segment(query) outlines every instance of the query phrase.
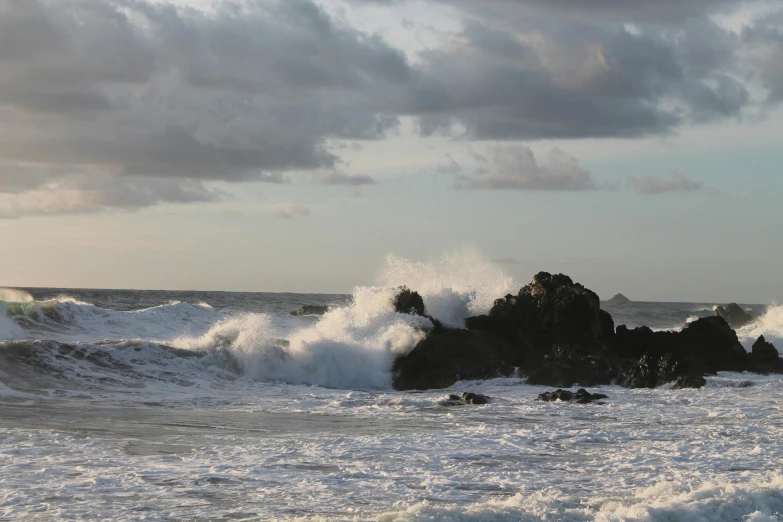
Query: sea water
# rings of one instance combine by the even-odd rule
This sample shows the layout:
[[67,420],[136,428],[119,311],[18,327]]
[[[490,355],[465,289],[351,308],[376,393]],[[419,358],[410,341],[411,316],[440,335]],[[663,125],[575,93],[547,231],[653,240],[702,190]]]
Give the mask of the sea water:
[[[726,372],[709,378],[706,389],[673,390],[670,384],[656,389],[631,390],[611,385],[592,389],[610,396],[601,404],[542,403],[534,398],[548,388],[526,385],[523,377],[457,383],[449,390],[398,393],[391,388],[390,368],[394,358],[414,348],[430,320],[393,312],[391,302],[395,287],[406,285],[422,294],[430,314],[449,325],[460,328],[465,317],[487,312],[495,299],[523,286],[476,254],[459,252],[428,265],[390,256],[375,286],[357,287],[351,295],[36,289],[0,292],[0,518],[24,520],[373,520],[396,521],[550,520],[751,521],[783,520],[783,378]],[[634,303],[604,306],[619,324],[676,330],[701,316],[712,315],[715,303]],[[764,304],[746,306],[759,320],[737,332],[746,349],[762,334],[779,348],[783,345],[783,307]],[[449,393],[476,391],[493,397],[489,405],[448,408],[440,404]],[[306,303],[330,306],[327,315],[295,317],[288,314]]]

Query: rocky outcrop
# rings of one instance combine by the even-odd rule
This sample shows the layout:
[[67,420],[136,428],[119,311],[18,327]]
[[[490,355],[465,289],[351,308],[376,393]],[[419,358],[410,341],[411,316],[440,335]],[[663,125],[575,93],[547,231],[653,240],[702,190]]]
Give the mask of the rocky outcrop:
[[305,305],[294,311],[290,312],[290,315],[295,316],[318,315],[324,315],[328,310],[328,306],[324,305]]
[[[496,301],[489,315],[469,319],[466,323],[467,330],[442,328],[432,332],[407,355],[396,359],[393,369],[393,383],[397,389],[431,388],[448,387],[458,380],[494,377],[511,374],[515,367],[529,373],[546,366],[555,374],[562,360],[571,357],[575,363],[570,373],[557,378],[557,382],[609,382],[603,376],[597,380],[583,376],[585,371],[594,371],[589,367],[581,368],[580,362],[584,356],[601,354],[607,350],[607,340],[613,336],[613,323],[609,314],[600,310],[600,302],[597,295],[563,275],[552,275],[541,272],[515,296],[509,295]],[[595,366],[603,368],[603,362],[596,361]],[[545,385],[556,379],[542,379]],[[553,353],[556,346],[561,349]]]
[[548,402],[560,401],[565,402],[573,402],[579,404],[586,404],[599,401],[599,400],[608,398],[608,396],[603,394],[591,394],[582,388],[576,392],[560,389],[550,392],[545,392],[539,395],[536,400]]
[[653,388],[672,381],[687,373],[689,369],[689,365],[673,353],[667,353],[661,356],[646,353],[635,362],[631,362],[617,375],[617,384],[630,388]]
[[392,372],[394,387],[399,390],[447,388],[459,380],[469,380],[493,378],[513,374],[515,358],[512,346],[496,333],[449,328],[431,332],[408,355],[395,359]]
[[717,306],[714,310],[715,316],[723,317],[732,328],[737,329],[741,328],[754,320],[752,316],[736,303],[731,303],[725,307]]
[[617,294],[608,300],[607,303],[615,305],[622,304],[627,304],[632,302],[629,298],[620,293],[621,294]]
[[[393,368],[393,384],[398,389],[447,388],[459,380],[480,379],[509,375],[516,370],[529,377],[527,383],[557,387],[595,386],[614,382],[632,388],[649,388],[680,380],[682,385],[699,384],[697,377],[722,371],[783,372],[778,352],[761,338],[752,354],[748,354],[725,319],[717,316],[698,319],[679,331],[654,331],[646,327],[630,329],[621,324],[616,330],[611,315],[601,309],[597,294],[561,274],[555,275],[541,272],[516,295],[509,295],[497,300],[487,315],[467,318],[464,329],[445,328],[438,323],[411,352],[395,361]],[[403,304],[402,310],[417,308]],[[395,301],[408,302],[409,296]],[[407,295],[416,293],[404,288]]]
[[550,354],[545,357],[542,366],[530,374],[527,380],[528,384],[569,387],[579,384],[583,386],[595,386],[605,384],[610,384],[614,374],[611,362],[605,355],[593,354],[584,351],[579,347],[559,345],[553,348]]
[[783,372],[783,363],[775,346],[767,341],[762,334],[755,342],[752,346],[752,351],[750,355],[749,369],[754,372],[766,374],[773,373],[779,373]]
[[693,374],[683,375],[684,376],[679,377],[674,386],[673,389],[677,389],[702,388],[706,385],[706,379],[702,376]]

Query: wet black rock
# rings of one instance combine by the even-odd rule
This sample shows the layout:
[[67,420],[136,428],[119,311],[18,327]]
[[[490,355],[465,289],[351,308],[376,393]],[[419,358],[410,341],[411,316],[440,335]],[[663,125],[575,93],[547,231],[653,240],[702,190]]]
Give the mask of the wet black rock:
[[568,390],[558,389],[551,392],[544,392],[538,396],[537,400],[549,402],[555,401],[572,402],[580,404],[587,404],[608,398],[608,396],[601,394],[592,394],[581,388],[576,392],[572,392]]
[[720,371],[744,371],[747,361],[747,352],[740,343],[735,332],[722,317],[715,317],[701,318],[691,323],[673,337],[674,344],[680,356],[687,361],[697,370],[703,373],[714,373]]
[[736,303],[731,303],[725,307],[717,306],[714,311],[715,315],[724,318],[731,327],[735,329],[739,329],[753,321],[753,317]]
[[461,397],[463,401],[469,404],[477,405],[481,405],[488,404],[492,400],[488,396],[481,394],[470,392],[464,392]]
[[324,315],[328,310],[328,306],[324,305],[304,305],[297,310],[290,313],[290,315],[294,316],[317,315]]
[[394,310],[399,313],[425,316],[425,308],[423,299],[419,293],[411,290],[404,286],[399,288],[397,294],[394,296],[393,301]]
[[767,374],[768,373],[778,373],[783,371],[783,364],[776,348],[773,344],[767,341],[762,334],[755,342],[752,347],[752,351],[750,357],[749,369],[754,372]]
[[759,362],[777,361],[780,357],[778,352],[774,345],[766,340],[762,334],[755,342],[752,346],[752,357]]
[[489,404],[491,399],[488,396],[481,394],[469,392],[465,392],[460,396],[452,394],[448,396],[448,398],[440,403],[443,406],[448,407],[470,405],[482,405]]
[[695,374],[687,374],[689,375],[684,375],[678,378],[673,388],[675,389],[702,388],[706,385],[706,380],[703,376]]
[[467,404],[463,401],[459,395],[450,394],[446,400],[440,402],[439,404],[446,407],[463,406]]
[[[645,356],[650,356],[644,361],[636,361],[649,365],[651,357],[657,361],[666,354],[671,354],[695,373],[714,373],[720,371],[744,371],[747,365],[747,353],[740,343],[735,332],[721,316],[701,318],[689,324],[680,332],[663,331],[656,332],[647,327],[629,329],[622,325],[617,328],[614,340],[614,353],[619,357],[631,360]],[[678,375],[661,375],[661,379],[674,380]]]
[[648,353],[636,361],[629,364],[617,375],[617,384],[630,388],[653,388],[672,381],[685,374],[689,371],[689,365],[674,354],[669,353],[659,356]]
[[[393,366],[393,384],[398,389],[426,389],[450,387],[459,380],[492,378],[509,375],[515,371],[528,377],[527,383],[554,387],[595,386],[616,382],[621,385],[634,388],[656,387],[689,375],[702,375],[725,371],[783,372],[783,366],[773,347],[763,340],[751,355],[741,345],[735,332],[722,316],[700,318],[679,331],[654,331],[647,327],[630,329],[623,325],[616,327],[610,314],[601,309],[598,295],[564,275],[541,272],[516,295],[508,295],[496,301],[489,314],[465,319],[465,329],[447,328],[431,318],[435,327],[407,354],[397,359]],[[395,308],[424,315],[423,302],[416,293],[404,288],[395,299]]]
[[552,275],[543,271],[535,276],[530,284],[522,288],[516,296],[509,295],[496,301],[489,314],[500,327],[527,339],[532,348],[543,356],[549,353],[554,345],[580,344],[592,349],[604,345],[604,337],[612,332],[604,332],[599,298],[595,293],[562,274]]
[[614,375],[612,365],[606,356],[586,353],[578,347],[566,345],[554,347],[550,354],[546,356],[541,367],[531,373],[527,380],[527,384],[569,387],[579,384],[583,386],[595,386],[605,384],[610,384]]
[[392,371],[393,385],[399,390],[429,389],[450,387],[459,380],[488,379],[513,374],[513,348],[500,336],[491,332],[446,328],[436,331],[431,331],[410,353],[395,360]]

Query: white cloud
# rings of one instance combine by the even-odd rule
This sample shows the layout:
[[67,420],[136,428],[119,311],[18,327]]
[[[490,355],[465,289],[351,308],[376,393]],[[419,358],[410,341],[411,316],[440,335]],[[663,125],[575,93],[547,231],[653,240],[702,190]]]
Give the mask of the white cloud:
[[674,192],[693,192],[702,190],[705,185],[701,182],[693,180],[681,173],[672,171],[667,178],[655,176],[640,177],[629,177],[629,182],[632,188],[640,194],[647,195],[656,195]]
[[561,149],[555,148],[550,151],[547,164],[539,164],[531,149],[523,145],[497,147],[489,156],[473,154],[479,166],[475,174],[471,176],[458,176],[458,186],[465,188],[482,189],[509,189],[539,191],[584,191],[598,188],[590,172],[580,167],[577,159]]

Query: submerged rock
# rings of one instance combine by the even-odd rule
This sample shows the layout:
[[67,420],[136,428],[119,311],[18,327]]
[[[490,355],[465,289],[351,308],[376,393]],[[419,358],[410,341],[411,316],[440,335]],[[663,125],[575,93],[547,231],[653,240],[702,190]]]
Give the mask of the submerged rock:
[[582,388],[576,392],[572,392],[568,390],[558,389],[551,392],[544,392],[538,396],[537,400],[542,401],[550,402],[554,401],[573,402],[580,404],[586,404],[598,401],[599,400],[608,398],[607,395],[595,393],[593,395]]
[[736,303],[731,303],[725,307],[717,306],[714,310],[715,316],[723,317],[732,328],[737,329],[741,328],[754,320],[752,316]]
[[474,405],[484,405],[489,403],[491,399],[488,396],[481,394],[469,392],[465,392],[460,396],[452,394],[447,397],[449,398],[439,404],[443,406],[451,407],[455,406]]
[[676,389],[701,388],[705,387],[707,383],[705,378],[701,375],[690,374],[684,375],[678,378],[673,388]]
[[297,310],[289,313],[293,316],[318,315],[323,315],[328,312],[328,306],[324,305],[304,305]]
[[461,397],[463,401],[469,404],[477,405],[481,405],[488,404],[492,400],[488,396],[481,394],[470,392],[464,392]]

